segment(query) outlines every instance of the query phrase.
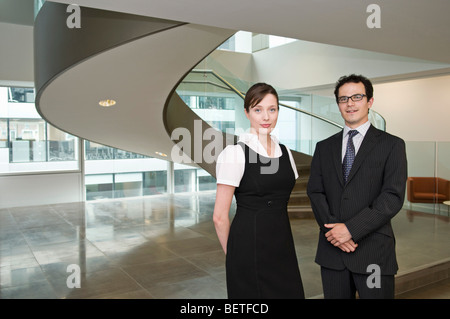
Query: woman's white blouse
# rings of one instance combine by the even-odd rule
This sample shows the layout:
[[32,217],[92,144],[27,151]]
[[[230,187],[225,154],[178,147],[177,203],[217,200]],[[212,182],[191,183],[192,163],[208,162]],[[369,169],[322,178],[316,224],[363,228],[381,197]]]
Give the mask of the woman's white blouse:
[[[241,145],[228,145],[219,155],[217,159],[216,172],[216,176],[217,184],[223,184],[238,187],[244,173],[245,167],[245,155]],[[239,142],[243,142],[255,152],[265,157],[269,157],[267,152],[258,139],[257,135],[250,133],[245,133],[239,136]],[[274,136],[270,136],[275,145],[274,159],[282,156],[282,151],[278,139]],[[296,179],[298,178],[298,174],[295,163],[290,150],[287,148],[288,153],[293,171]]]

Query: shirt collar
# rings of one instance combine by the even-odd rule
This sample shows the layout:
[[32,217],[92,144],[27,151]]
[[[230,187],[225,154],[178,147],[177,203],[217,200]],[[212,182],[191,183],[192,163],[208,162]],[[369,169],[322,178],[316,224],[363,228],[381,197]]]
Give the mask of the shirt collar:
[[[246,143],[247,142],[259,142],[258,137],[256,134],[246,132],[248,133],[243,133],[239,135],[239,141],[242,142]],[[271,139],[276,143],[279,144],[279,141],[277,137],[273,135],[270,135]]]
[[[244,143],[256,152],[261,155],[268,157],[268,155],[266,151],[260,142],[257,135],[252,133],[244,133],[240,135],[239,136],[239,142],[243,142]],[[274,157],[278,157],[281,156],[281,149],[279,146],[279,142],[278,138],[274,135],[270,135],[270,136],[272,140],[275,144],[275,152]]]
[[355,129],[353,129],[349,128],[346,124],[344,127],[343,133],[343,137],[346,137],[349,131],[352,130],[357,130],[359,134],[361,134],[363,137],[366,134],[371,124],[370,121],[368,121],[366,122]]

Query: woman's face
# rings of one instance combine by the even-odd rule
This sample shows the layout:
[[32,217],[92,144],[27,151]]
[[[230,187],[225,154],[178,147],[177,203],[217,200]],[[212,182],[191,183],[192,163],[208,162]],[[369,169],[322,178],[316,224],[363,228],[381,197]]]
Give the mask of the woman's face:
[[249,108],[249,111],[245,110],[246,115],[250,122],[251,129],[252,133],[259,135],[268,135],[272,132],[276,125],[278,117],[278,105],[276,96],[272,94],[267,94],[259,103]]

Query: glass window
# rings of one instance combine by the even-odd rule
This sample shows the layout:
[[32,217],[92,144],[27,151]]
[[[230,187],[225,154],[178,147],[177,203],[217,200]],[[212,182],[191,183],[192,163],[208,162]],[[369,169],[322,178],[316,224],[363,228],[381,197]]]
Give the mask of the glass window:
[[215,190],[216,190],[216,179],[204,170],[202,169],[197,169],[197,177],[198,191]]
[[47,126],[48,154],[48,161],[75,161],[77,158],[78,147],[77,138],[74,136],[59,130],[49,124]]
[[106,146],[89,141],[85,141],[85,159],[88,160],[103,160],[114,159],[114,149]]
[[[48,124],[43,119],[14,119],[2,125],[2,131],[9,125],[10,158],[9,163],[39,162],[56,161],[77,161],[77,139],[73,136],[59,130]],[[4,147],[7,147],[8,143],[3,143]],[[0,132],[1,136],[7,134]],[[6,135],[5,141],[8,140]]]
[[40,117],[36,110],[34,103],[34,88],[0,87],[0,173],[23,172],[37,172],[69,170],[79,170],[78,153],[78,139],[73,136],[53,127]]
[[104,145],[89,141],[85,141],[85,155],[86,160],[102,160],[125,159],[137,159],[150,158],[150,157],[139,154],[118,149],[110,147]]
[[0,119],[0,148],[7,148],[8,146],[8,123],[6,119]]
[[[167,163],[166,161],[106,146],[89,141],[85,141],[85,173],[86,195],[86,200],[92,200],[104,198],[119,198],[161,194],[167,192]],[[109,176],[107,181],[105,176]]]
[[37,162],[46,161],[46,132],[45,123],[43,120],[21,119],[16,120],[9,120],[9,127],[10,143],[11,148],[10,153],[10,163]]
[[151,195],[162,194],[167,192],[167,170],[165,171],[152,171],[143,173],[143,195]]
[[96,175],[85,175],[86,193],[86,200],[92,200],[109,198],[113,198],[113,174],[100,174]]
[[34,103],[35,99],[35,97],[34,88],[25,88],[13,87],[9,87],[8,90],[8,102],[11,103]]
[[109,198],[121,198],[163,194],[167,192],[167,171],[151,171],[149,172],[115,173],[109,174],[91,174],[85,176],[86,192],[86,200],[95,200]]
[[175,169],[174,174],[174,187],[175,193],[182,192],[192,192],[196,191],[195,187],[196,177],[196,170],[194,169]]
[[115,198],[130,197],[142,196],[143,192],[142,191],[142,182],[143,180],[142,173],[127,173],[115,174],[114,178],[114,182]]

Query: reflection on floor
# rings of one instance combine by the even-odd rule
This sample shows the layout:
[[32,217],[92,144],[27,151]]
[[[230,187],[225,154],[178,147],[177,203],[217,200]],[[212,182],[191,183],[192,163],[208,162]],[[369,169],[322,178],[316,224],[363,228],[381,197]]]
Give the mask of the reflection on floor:
[[[212,221],[212,214],[215,197],[214,191],[191,194],[162,195],[140,198],[0,209],[0,298],[226,298],[224,263],[225,258],[217,239]],[[400,212],[392,221],[397,240],[397,249],[400,273],[450,258],[450,225],[447,217],[404,211]],[[292,228],[306,295],[310,298],[320,296],[322,292],[319,266],[314,261],[318,230],[315,220],[310,219],[292,219]],[[448,298],[448,279],[443,293],[434,297],[428,292],[423,298]],[[77,288],[76,272],[81,271],[81,288]],[[403,294],[402,298],[414,298],[414,295]]]

